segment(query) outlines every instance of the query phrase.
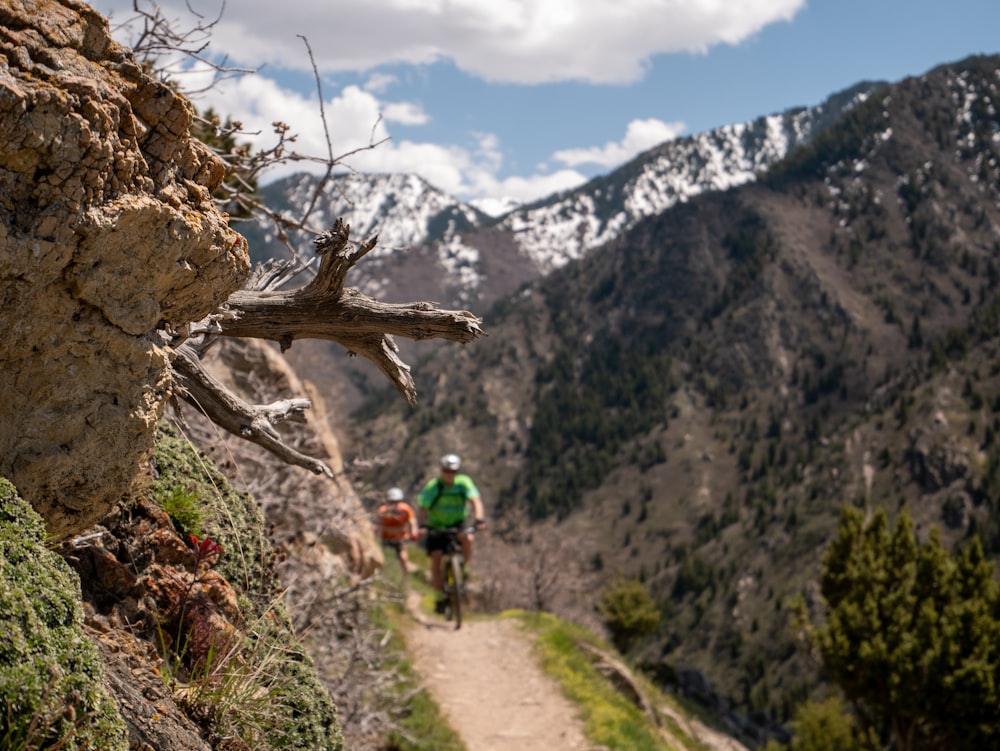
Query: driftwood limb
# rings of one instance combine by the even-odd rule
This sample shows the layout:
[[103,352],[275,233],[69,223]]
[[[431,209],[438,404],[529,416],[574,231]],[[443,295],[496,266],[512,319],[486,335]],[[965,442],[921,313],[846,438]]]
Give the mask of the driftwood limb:
[[333,477],[333,473],[323,461],[305,455],[284,443],[273,425],[285,420],[305,422],[304,412],[312,405],[308,399],[286,399],[267,405],[252,405],[229,391],[204,368],[200,357],[218,337],[256,338],[277,341],[284,351],[297,339],[312,338],[334,341],[346,347],[349,355],[364,355],[382,371],[410,404],[416,403],[416,391],[409,367],[398,357],[394,334],[416,340],[442,338],[465,343],[482,334],[479,318],[467,311],[440,310],[434,302],[384,304],[344,285],[348,271],[377,244],[374,238],[363,244],[351,242],[349,226],[339,219],[331,230],[319,236],[315,242],[320,261],[315,277],[300,289],[282,289],[295,274],[295,265],[274,261],[257,267],[241,290],[231,295],[223,309],[176,335],[171,345],[175,355],[173,367],[180,396],[197,405],[212,421],[233,434],[264,447],[288,463]]
[[309,399],[301,398],[280,400],[268,405],[252,405],[236,396],[206,370],[196,352],[189,344],[183,344],[176,348],[173,369],[182,396],[202,410],[209,419],[231,433],[263,447],[289,464],[304,467],[317,474],[321,473],[332,478],[335,474],[324,462],[301,453],[284,443],[274,425],[283,421],[305,422],[304,412],[312,405]]
[[382,303],[343,285],[348,271],[375,246],[375,238],[358,246],[349,239],[349,227],[339,219],[334,228],[317,239],[316,244],[321,261],[315,277],[303,287],[291,290],[273,289],[281,275],[273,272],[256,278],[256,288],[245,288],[233,294],[226,303],[231,316],[219,322],[222,336],[261,338],[278,342],[284,351],[297,339],[310,338],[329,340],[343,345],[351,356],[361,355],[372,361],[388,378],[411,404],[416,402],[416,393],[409,367],[399,359],[393,335],[418,340],[441,338],[465,343],[481,335],[480,319],[468,311],[442,310],[433,302],[394,304]]

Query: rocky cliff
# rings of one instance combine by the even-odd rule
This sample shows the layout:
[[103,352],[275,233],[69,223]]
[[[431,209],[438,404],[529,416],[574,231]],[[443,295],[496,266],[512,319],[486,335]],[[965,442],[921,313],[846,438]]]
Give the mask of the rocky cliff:
[[249,267],[246,244],[213,205],[210,194],[224,177],[225,165],[189,135],[194,109],[168,85],[152,78],[110,36],[107,21],[88,6],[71,0],[6,0],[0,4],[0,326],[6,332],[0,344],[0,470],[45,519],[49,534],[62,539],[82,530],[108,512],[132,481],[141,460],[148,454],[169,387],[168,356],[156,338],[155,329],[202,319],[241,286]]

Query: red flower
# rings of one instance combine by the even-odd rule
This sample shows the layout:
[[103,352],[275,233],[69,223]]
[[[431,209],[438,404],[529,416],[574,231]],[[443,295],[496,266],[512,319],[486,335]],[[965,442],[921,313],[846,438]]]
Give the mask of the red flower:
[[199,565],[214,556],[220,555],[222,551],[222,546],[207,537],[200,539],[195,535],[191,534],[189,538],[195,553],[196,565]]

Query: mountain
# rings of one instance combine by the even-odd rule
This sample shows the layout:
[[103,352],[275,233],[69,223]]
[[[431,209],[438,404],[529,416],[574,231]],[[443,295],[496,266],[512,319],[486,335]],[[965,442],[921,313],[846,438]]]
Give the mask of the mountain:
[[[1000,107],[1000,57],[976,57],[878,88],[749,182],[693,196],[638,220],[605,243],[498,300],[485,314],[488,337],[470,347],[449,349],[414,366],[423,405],[414,410],[380,394],[354,416],[354,444],[386,460],[370,481],[416,489],[441,452],[461,452],[498,523],[525,513],[547,537],[566,541],[563,565],[579,565],[587,596],[562,605],[587,620],[602,586],[622,575],[642,580],[666,616],[658,633],[630,655],[656,677],[702,698],[750,734],[788,722],[795,704],[819,686],[818,666],[802,651],[787,604],[798,596],[818,615],[818,566],[843,504],[911,510],[921,536],[937,526],[948,545],[979,533],[992,557],[1000,553]],[[647,154],[629,169],[652,163]]]
[[[468,305],[494,301],[528,278],[535,278],[609,241],[641,220],[708,190],[719,190],[745,183],[822,130],[840,114],[872,94],[883,84],[864,82],[832,96],[819,107],[795,109],[667,142],[646,152],[607,175],[593,179],[581,187],[514,209],[498,219],[445,194],[415,175],[339,174],[320,188],[319,177],[301,173],[265,186],[261,192],[265,204],[287,218],[309,216],[313,227],[326,228],[342,216],[360,240],[377,233],[380,242],[365,264],[358,265],[352,282],[365,293],[381,296],[423,291],[426,286],[412,267],[425,268],[428,261],[443,274],[449,303]],[[249,241],[253,260],[290,257],[270,219],[262,218],[239,227]],[[313,254],[307,235],[291,232],[290,244],[303,259]],[[430,290],[441,295],[440,276],[436,274]],[[512,265],[522,271],[512,275],[501,272]],[[418,264],[406,263],[415,254],[421,257]]]
[[[365,293],[387,301],[434,300],[450,306],[479,311],[523,285],[611,241],[638,222],[703,193],[744,184],[788,154],[791,149],[808,142],[844,112],[870,96],[885,84],[864,82],[831,96],[819,107],[795,109],[667,142],[646,152],[607,175],[596,178],[577,189],[515,209],[498,219],[445,194],[413,175],[365,175],[354,173],[335,177],[321,188],[317,177],[300,173],[262,188],[262,200],[282,217],[309,217],[313,227],[329,228],[337,217],[344,217],[359,240],[377,233],[380,244],[352,272],[349,283]],[[344,358],[342,350],[323,343],[311,343],[293,349],[290,356],[297,369],[311,380],[338,380],[335,404],[346,411],[357,407],[366,394],[382,383],[382,376],[366,362]],[[241,223],[239,230],[248,239],[254,261],[291,256],[270,219]],[[288,243],[303,261],[312,257],[311,237],[302,232],[288,232]],[[403,340],[398,343],[405,358],[412,358],[418,349]],[[433,345],[421,345],[424,352],[437,348]]]
[[841,114],[878,89],[881,84],[864,82],[828,98],[824,104],[814,108],[797,108],[744,123],[724,126],[704,133],[668,141],[644,153],[606,176],[598,177],[579,188],[516,210],[504,217],[498,226],[514,234],[516,245],[543,274],[609,242],[644,218],[656,215],[703,192],[722,190],[749,182],[799,145],[806,143]]

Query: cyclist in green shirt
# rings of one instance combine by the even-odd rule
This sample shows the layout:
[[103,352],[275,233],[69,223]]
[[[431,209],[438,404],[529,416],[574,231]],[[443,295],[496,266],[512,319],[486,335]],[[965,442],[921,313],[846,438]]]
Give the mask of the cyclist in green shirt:
[[[439,593],[443,591],[442,553],[448,538],[443,532],[451,527],[462,530],[458,537],[462,548],[463,562],[468,563],[472,558],[474,532],[465,529],[470,504],[473,510],[474,530],[485,530],[485,521],[482,501],[479,492],[469,475],[457,473],[462,463],[456,454],[448,454],[441,458],[439,476],[428,481],[418,496],[418,520],[422,532],[426,533],[425,547],[431,558],[432,587]],[[445,603],[439,597],[438,610]]]

